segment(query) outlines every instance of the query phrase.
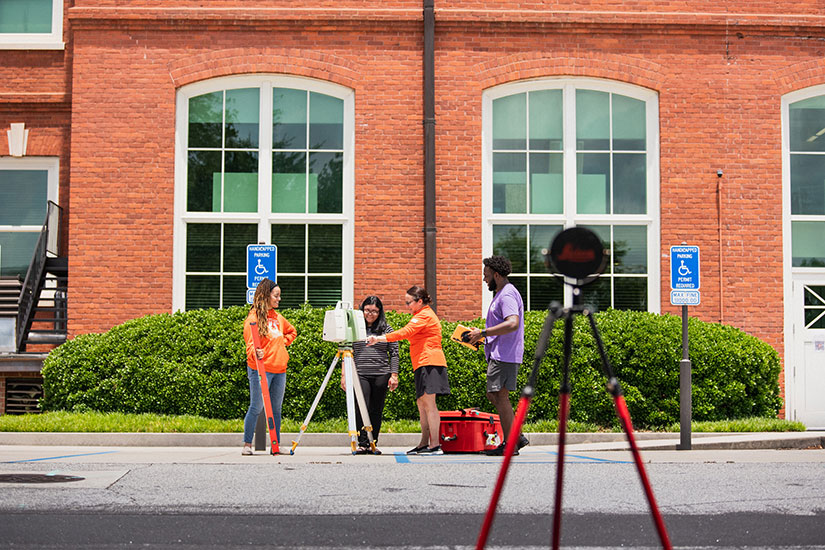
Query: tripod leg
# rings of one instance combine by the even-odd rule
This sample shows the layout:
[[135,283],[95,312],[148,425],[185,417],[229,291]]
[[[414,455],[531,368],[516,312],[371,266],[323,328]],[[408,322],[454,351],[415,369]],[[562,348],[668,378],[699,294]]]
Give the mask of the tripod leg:
[[348,433],[351,439],[351,448],[352,454],[356,454],[357,439],[358,431],[355,425],[355,399],[354,386],[359,384],[355,376],[352,360],[352,358],[347,356],[345,351],[343,366],[346,386],[346,401],[348,421]]
[[649,504],[651,512],[662,546],[666,550],[671,550],[672,547],[666,527],[657,505],[650,482],[648,477],[634,436],[631,418],[618,380],[614,374],[593,316],[590,311],[584,311],[590,322],[590,326],[600,354],[604,373],[608,379],[607,388],[614,398],[617,415],[624,430]]
[[371,420],[369,416],[366,400],[357,375],[357,368],[352,357],[345,356],[345,361],[349,360],[354,374],[354,381],[353,388],[355,392],[356,403],[358,406],[364,426],[362,427],[355,427],[360,431],[362,428],[366,431],[371,450],[375,450],[375,443],[374,441]]
[[508,435],[502,464],[486,515],[476,545],[477,550],[484,550],[486,543],[507,474],[514,450],[532,399],[540,366],[546,352],[551,333],[559,314],[560,305],[552,303],[537,344],[532,370],[527,384],[524,389],[517,409],[513,425]]
[[339,360],[340,353],[337,353],[323,381],[307,415],[302,424],[300,430],[297,440],[293,441],[290,454],[294,454],[294,452],[299,443],[302,436],[306,430],[311,419],[317,407],[334,370]]
[[571,390],[569,376],[569,367],[572,345],[573,313],[568,311],[565,318],[564,334],[562,382],[559,395],[559,432],[554,512],[553,520],[552,545],[553,550],[558,550],[560,543],[563,482],[567,428],[569,408],[569,401]]

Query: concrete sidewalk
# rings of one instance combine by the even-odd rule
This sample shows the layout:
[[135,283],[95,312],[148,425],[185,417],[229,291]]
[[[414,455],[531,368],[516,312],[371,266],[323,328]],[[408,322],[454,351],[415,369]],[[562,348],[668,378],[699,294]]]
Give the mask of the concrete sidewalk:
[[[0,432],[0,445],[55,446],[90,446],[185,447],[233,447],[241,445],[242,433],[93,433],[61,432]],[[708,433],[692,433],[691,448],[697,450],[778,449],[825,449],[825,430],[802,432]],[[607,451],[614,450],[625,450],[629,447],[624,433],[567,433],[567,445],[576,445],[579,450]],[[680,433],[639,432],[634,435],[639,447],[647,451],[664,450],[676,450],[680,442]],[[348,447],[350,439],[346,433],[304,433],[299,445],[314,447]],[[387,434],[380,435],[381,447],[411,447],[417,445],[419,438],[419,433]],[[533,446],[550,446],[558,444],[558,433],[526,433]],[[282,433],[282,446],[287,448],[299,435],[295,433]]]

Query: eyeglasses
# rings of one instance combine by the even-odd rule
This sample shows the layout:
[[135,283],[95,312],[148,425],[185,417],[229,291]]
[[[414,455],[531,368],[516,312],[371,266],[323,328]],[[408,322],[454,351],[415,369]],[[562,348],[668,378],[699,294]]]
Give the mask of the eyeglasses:
[[364,309],[363,311],[364,315],[379,315],[379,310],[375,309]]

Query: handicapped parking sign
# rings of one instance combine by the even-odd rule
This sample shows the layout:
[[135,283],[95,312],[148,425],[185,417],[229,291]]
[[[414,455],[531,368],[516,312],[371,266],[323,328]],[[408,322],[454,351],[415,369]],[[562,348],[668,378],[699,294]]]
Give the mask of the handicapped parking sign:
[[267,278],[277,283],[277,245],[247,245],[247,288],[254,292],[254,290],[263,279]]
[[700,286],[700,273],[699,250],[699,246],[673,246],[670,248],[671,254],[671,290],[699,290]]

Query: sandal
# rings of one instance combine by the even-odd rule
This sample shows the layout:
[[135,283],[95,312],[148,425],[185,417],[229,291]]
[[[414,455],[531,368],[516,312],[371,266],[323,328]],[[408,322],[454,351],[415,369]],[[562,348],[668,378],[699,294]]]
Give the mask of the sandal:
[[360,446],[358,446],[354,454],[359,455],[364,455],[369,453],[368,449],[364,447]]

